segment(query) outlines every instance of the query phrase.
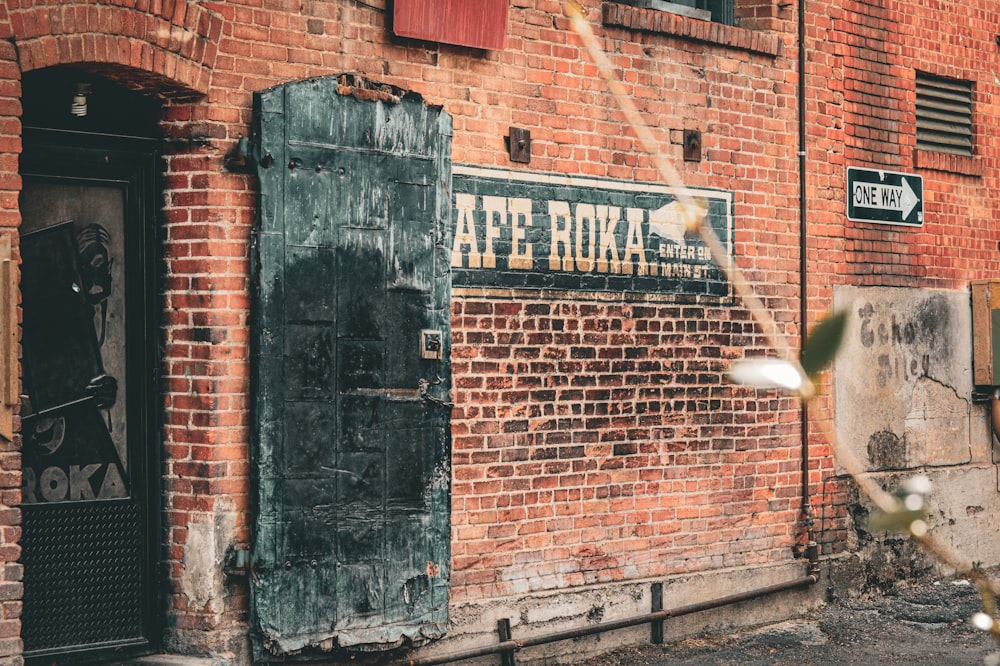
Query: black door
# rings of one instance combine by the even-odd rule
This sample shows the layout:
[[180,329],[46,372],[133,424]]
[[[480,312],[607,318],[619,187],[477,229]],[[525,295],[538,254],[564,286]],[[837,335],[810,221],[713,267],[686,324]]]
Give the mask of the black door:
[[158,446],[153,408],[156,386],[154,255],[157,143],[147,138],[115,136],[102,133],[30,125],[43,120],[31,113],[30,82],[26,82],[26,105],[21,200],[21,286],[23,319],[22,486],[24,593],[22,632],[26,659],[42,663],[62,663],[138,653],[152,648],[156,602],[153,573],[156,560]]

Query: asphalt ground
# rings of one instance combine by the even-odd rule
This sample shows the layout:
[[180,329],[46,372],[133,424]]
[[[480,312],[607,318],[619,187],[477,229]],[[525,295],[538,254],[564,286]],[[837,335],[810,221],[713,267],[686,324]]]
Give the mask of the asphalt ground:
[[579,666],[709,666],[718,665],[761,666],[829,666],[849,664],[928,666],[1000,666],[1000,644],[986,632],[972,626],[971,618],[981,607],[981,597],[974,586],[963,580],[941,580],[913,584],[901,583],[885,594],[862,599],[844,599],[833,601],[799,619],[725,635],[707,635],[661,646],[652,645],[622,649],[610,654],[580,662]]

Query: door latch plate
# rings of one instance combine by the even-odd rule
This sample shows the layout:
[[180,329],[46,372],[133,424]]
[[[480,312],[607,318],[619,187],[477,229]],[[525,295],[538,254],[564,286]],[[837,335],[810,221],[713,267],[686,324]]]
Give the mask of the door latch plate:
[[420,331],[420,358],[428,360],[440,360],[442,356],[443,342],[441,330],[424,329]]

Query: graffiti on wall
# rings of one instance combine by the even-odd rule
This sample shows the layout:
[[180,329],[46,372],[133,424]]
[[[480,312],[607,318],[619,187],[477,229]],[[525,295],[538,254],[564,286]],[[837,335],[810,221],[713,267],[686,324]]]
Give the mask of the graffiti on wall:
[[[519,291],[608,292],[688,300],[729,298],[731,289],[702,241],[684,232],[680,205],[664,185],[457,166],[453,168],[454,207],[451,264],[456,289],[503,289]],[[732,193],[702,189],[693,194],[706,202],[709,223],[731,255],[733,244]]]
[[970,454],[970,319],[967,293],[920,289],[839,286],[835,290],[835,308],[851,314],[851,333],[847,336],[835,364],[836,417],[838,440],[854,449],[860,460],[867,460],[869,470],[899,470],[931,465],[954,465],[966,462]]
[[866,303],[857,309],[860,322],[859,340],[863,346],[876,352],[877,382],[880,387],[887,387],[889,383],[898,379],[906,381],[926,375],[929,371],[930,355],[928,351],[919,348],[917,344],[918,326],[926,330],[927,320],[900,319],[898,313],[890,312],[877,317],[873,303]]

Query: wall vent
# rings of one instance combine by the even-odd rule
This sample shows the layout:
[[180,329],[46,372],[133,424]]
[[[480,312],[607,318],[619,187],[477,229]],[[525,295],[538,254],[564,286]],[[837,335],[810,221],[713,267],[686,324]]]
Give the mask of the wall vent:
[[936,77],[916,72],[916,107],[917,149],[973,157],[972,90],[972,82]]

